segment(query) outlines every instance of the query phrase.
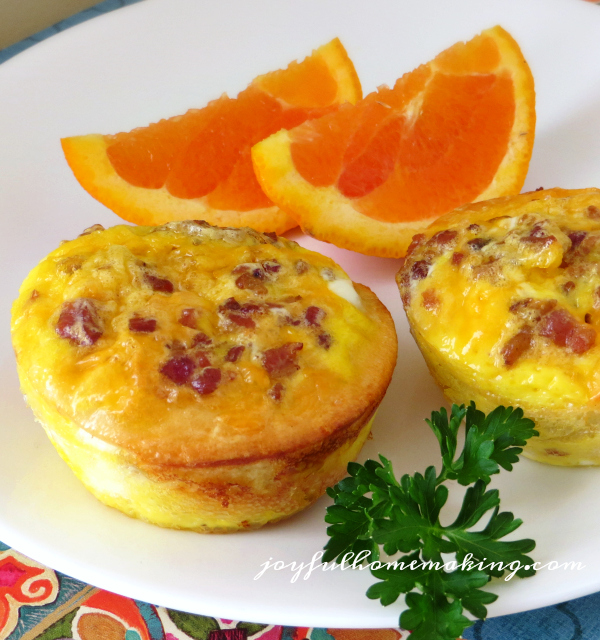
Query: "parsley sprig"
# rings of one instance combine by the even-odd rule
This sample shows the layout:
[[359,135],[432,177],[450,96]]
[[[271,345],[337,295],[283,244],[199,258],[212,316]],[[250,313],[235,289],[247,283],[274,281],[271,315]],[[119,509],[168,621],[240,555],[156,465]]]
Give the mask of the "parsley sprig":
[[[368,588],[367,597],[380,600],[385,607],[404,595],[407,608],[400,616],[400,626],[413,632],[411,638],[415,640],[454,640],[473,622],[463,614],[465,610],[477,618],[486,618],[486,605],[496,600],[497,596],[482,589],[493,577],[501,577],[509,566],[520,578],[534,575],[533,561],[527,554],[535,548],[535,541],[528,539],[506,541],[502,539],[523,524],[509,512],[500,512],[499,490],[487,488],[492,476],[500,472],[500,468],[511,471],[528,439],[538,434],[532,421],[524,417],[521,409],[499,407],[486,416],[472,402],[469,407],[453,405],[449,416],[445,408],[431,414],[427,422],[437,437],[441,449],[442,468],[439,474],[432,465],[422,474],[404,475],[397,481],[389,460],[380,455],[380,461],[368,460],[363,464],[348,463],[348,476],[326,492],[335,500],[325,516],[330,539],[325,547],[324,562],[352,562],[362,558],[369,561],[372,575],[380,581]],[[440,513],[448,498],[448,489],[444,483],[452,479],[467,487],[459,514],[450,525],[441,525]],[[458,430],[464,419],[465,439],[462,451],[457,456]],[[483,529],[472,530],[487,513],[489,517]],[[381,548],[389,560],[381,562]],[[443,559],[443,555],[453,554],[453,561]]]

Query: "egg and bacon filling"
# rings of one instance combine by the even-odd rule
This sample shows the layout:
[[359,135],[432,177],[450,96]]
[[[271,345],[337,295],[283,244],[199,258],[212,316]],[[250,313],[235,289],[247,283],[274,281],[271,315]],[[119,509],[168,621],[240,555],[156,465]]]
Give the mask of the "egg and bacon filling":
[[414,237],[398,279],[404,305],[414,322],[413,329],[459,368],[470,370],[483,388],[510,390],[510,396],[522,400],[535,398],[541,403],[585,402],[600,392],[600,377],[597,329],[600,322],[600,210],[592,204],[576,212],[557,215],[541,203],[537,211],[533,199],[526,213],[473,220],[469,217],[461,223],[439,230],[428,238],[424,233]]
[[105,502],[157,524],[200,530],[230,530],[259,526],[305,507],[344,474],[348,461],[356,457],[369,432],[369,423],[390,381],[395,362],[397,341],[391,316],[370,290],[355,283],[330,259],[283,238],[246,229],[217,228],[200,221],[184,221],[156,227],[93,227],[53,252],[30,273],[13,308],[13,340],[22,388],[32,409],[63,456],[86,485]]
[[[98,387],[103,393],[102,409],[126,410],[129,399],[121,384],[133,380],[142,387],[150,387],[163,408],[175,403],[195,403],[200,396],[234,397],[250,411],[283,403],[288,393],[311,376],[310,386],[316,389],[323,385],[322,375],[334,376],[334,386],[358,375],[353,351],[375,327],[353,285],[344,272],[328,258],[301,249],[295,242],[247,230],[219,229],[200,222],[182,222],[155,228],[120,226],[107,230],[95,227],[57,251],[36,270],[34,287],[20,303],[25,313],[15,326],[22,336],[16,345],[20,363],[42,375],[38,382],[51,389],[73,387],[74,393],[59,397],[62,404],[66,399],[75,411],[94,417],[89,405],[98,404]],[[40,367],[41,358],[21,348],[39,332],[53,367]],[[106,436],[102,429],[94,435]]]

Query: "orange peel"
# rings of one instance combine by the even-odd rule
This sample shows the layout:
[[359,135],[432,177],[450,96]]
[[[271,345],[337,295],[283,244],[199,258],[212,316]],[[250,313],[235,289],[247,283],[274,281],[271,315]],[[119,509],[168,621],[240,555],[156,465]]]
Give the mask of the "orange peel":
[[[362,97],[360,82],[353,65],[340,41],[336,38],[318,49],[301,62],[293,62],[287,68],[259,76],[234,100],[224,95],[200,110],[190,110],[185,114],[125,133],[110,135],[93,134],[63,138],[61,142],[65,157],[76,178],[85,190],[124,219],[137,224],[156,225],[176,220],[202,219],[219,226],[252,227],[260,231],[281,233],[297,225],[295,220],[271,202],[263,193],[255,179],[250,158],[250,148],[257,140],[278,130],[281,124],[295,126],[307,118],[314,118],[337,109],[343,102],[355,102]],[[199,196],[193,194],[199,189],[195,177],[204,178],[218,162],[214,187]]]
[[466,43],[455,44],[428,63],[401,77],[392,89],[383,86],[355,105],[344,105],[334,113],[275,134],[253,146],[252,155],[255,171],[264,193],[283,210],[294,216],[305,232],[321,240],[362,253],[386,257],[402,257],[413,235],[428,226],[435,218],[466,203],[518,193],[523,186],[531,156],[535,129],[535,95],[533,77],[516,41],[500,26],[486,30]]

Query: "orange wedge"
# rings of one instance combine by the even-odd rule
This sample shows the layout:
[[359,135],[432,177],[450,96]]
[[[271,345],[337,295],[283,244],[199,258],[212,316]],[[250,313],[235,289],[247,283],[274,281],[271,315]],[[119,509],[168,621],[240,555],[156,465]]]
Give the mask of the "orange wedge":
[[519,192],[524,182],[533,146],[535,126],[535,94],[532,74],[516,42],[503,28],[494,26],[466,43],[457,43],[426,64],[401,77],[392,89],[383,86],[355,105],[345,105],[336,112],[276,134],[257,144],[252,150],[255,171],[263,190],[274,202],[297,219],[303,230],[319,239],[369,255],[396,257],[403,256],[413,235],[441,215],[466,203]]
[[282,128],[292,128],[309,119],[317,118],[336,110],[344,102],[355,102],[362,97],[360,82],[346,51],[338,39],[334,39],[301,62],[293,62],[285,69],[259,76],[234,99],[223,96],[204,107],[130,132],[113,135],[95,134],[62,139],[64,154],[77,180],[91,195],[128,221],[145,225],[157,225],[176,220],[202,219],[219,226],[249,226],[261,231],[281,233],[297,225],[296,221],[272,203],[260,188],[253,171],[250,153],[252,145]]

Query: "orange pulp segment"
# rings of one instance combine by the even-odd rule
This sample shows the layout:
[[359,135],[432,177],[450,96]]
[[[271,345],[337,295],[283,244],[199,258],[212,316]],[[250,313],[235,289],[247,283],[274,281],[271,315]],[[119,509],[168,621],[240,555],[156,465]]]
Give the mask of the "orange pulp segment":
[[344,105],[337,111],[289,130],[280,132],[257,144],[252,151],[255,169],[264,192],[283,209],[296,218],[304,230],[318,239],[370,255],[398,257],[403,256],[413,235],[442,214],[466,203],[519,192],[524,182],[532,152],[535,127],[535,94],[532,74],[515,40],[499,26],[483,32],[466,43],[457,43],[426,64],[399,78],[392,89],[383,86],[355,105]]
[[352,63],[340,41],[335,38],[301,62],[292,62],[287,68],[259,76],[233,100],[225,95],[204,107],[128,132],[111,135],[95,134],[62,139],[63,152],[76,178],[89,193],[124,219],[138,224],[157,225],[176,220],[203,219],[220,226],[249,226],[261,231],[282,232],[296,225],[295,220],[275,206],[260,188],[253,171],[250,150],[255,143],[281,129],[293,128],[307,120],[333,112],[344,102],[357,102],[362,96],[360,84]]

